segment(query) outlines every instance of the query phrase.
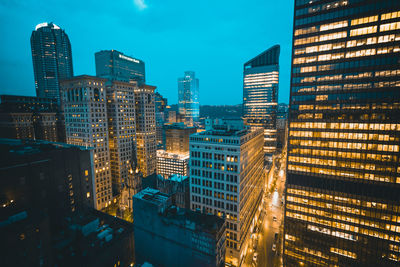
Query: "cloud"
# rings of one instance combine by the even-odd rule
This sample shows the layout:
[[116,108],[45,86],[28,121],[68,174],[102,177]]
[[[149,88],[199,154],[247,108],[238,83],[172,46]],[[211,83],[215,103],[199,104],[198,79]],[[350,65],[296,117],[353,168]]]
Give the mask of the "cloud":
[[134,0],[134,3],[139,10],[143,10],[147,8],[147,6],[145,2],[145,0]]

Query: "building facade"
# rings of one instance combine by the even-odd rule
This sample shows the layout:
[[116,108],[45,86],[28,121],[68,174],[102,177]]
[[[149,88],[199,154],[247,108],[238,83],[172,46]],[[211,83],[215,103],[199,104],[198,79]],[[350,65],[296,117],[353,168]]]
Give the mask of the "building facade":
[[155,266],[214,266],[223,267],[225,254],[225,224],[224,220],[216,216],[203,214],[189,210],[178,208],[171,205],[171,200],[169,196],[155,189],[147,188],[133,196],[133,210],[135,253],[135,259],[137,264],[142,264],[147,261]]
[[43,98],[53,98],[60,102],[60,96],[59,85],[61,80],[69,78],[73,76],[73,71],[71,45],[68,36],[60,27],[52,23],[42,23],[37,25],[31,36],[31,48],[35,81],[35,87],[37,96]]
[[189,153],[183,154],[179,154],[168,152],[164,150],[157,150],[157,173],[167,179],[172,175],[177,174],[184,176],[188,176],[188,173]]
[[171,203],[176,206],[180,208],[190,209],[190,191],[189,180],[188,176],[184,176],[177,174],[175,174],[167,178],[157,174],[156,187],[160,192],[167,194],[171,197]]
[[0,95],[0,137],[4,138],[21,139],[27,139],[44,140],[56,142],[65,142],[65,128],[60,107],[56,99],[24,96],[6,95]]
[[243,116],[247,125],[264,128],[264,152],[268,154],[275,153],[277,142],[276,121],[276,117],[278,101],[279,75],[279,63],[280,47],[279,45],[275,45],[244,64],[244,68],[243,75],[244,79],[243,84]]
[[400,71],[399,67],[400,53],[400,1],[361,0],[321,1],[295,0],[291,89],[289,117],[288,164],[286,186],[284,241],[284,266],[295,266],[398,266],[400,259],[399,241],[400,204],[399,153],[400,127]]
[[66,143],[88,147],[94,147],[94,160],[95,176],[94,180],[96,192],[96,209],[102,209],[111,204],[112,198],[112,181],[111,177],[108,128],[106,80],[101,78],[84,75],[61,81],[62,97],[66,129]]
[[166,114],[167,100],[167,98],[162,97],[162,96],[159,92],[155,92],[155,106],[156,130],[157,148],[160,149],[165,149],[165,134],[164,123],[166,122],[166,118],[168,114]]
[[250,243],[250,235],[260,215],[259,205],[261,204],[264,183],[263,168],[263,160],[264,156],[263,147],[263,128],[246,128],[238,130],[230,130],[225,129],[215,129],[194,134],[190,136],[190,177],[191,209],[217,215],[226,219],[227,229],[226,262],[239,267],[245,257],[245,253]]
[[143,85],[134,90],[135,98],[136,124],[137,146],[137,153],[139,168],[144,177],[148,176],[156,172],[156,163],[157,159],[156,150],[156,133],[155,110],[155,106],[154,91],[156,87],[147,85]]
[[177,123],[173,124],[165,125],[166,151],[173,153],[181,154],[185,154],[189,153],[189,136],[192,134],[197,132],[197,129],[193,127],[188,127],[186,126],[182,123]]
[[107,79],[112,81],[117,80],[127,82],[135,81],[140,85],[145,83],[145,64],[142,60],[127,56],[120,52],[115,50],[104,50],[95,53],[96,76]]
[[186,71],[183,77],[178,79],[178,99],[179,113],[185,117],[185,121],[188,125],[192,125],[197,122],[198,122],[199,118],[200,111],[199,106],[199,80],[195,76],[195,72],[191,71]]
[[140,191],[140,175],[137,175],[138,168],[136,150],[136,134],[135,111],[135,98],[134,91],[137,87],[136,82],[130,83],[115,81],[106,82],[107,102],[108,134],[109,140],[110,162],[113,190],[113,196],[121,195],[124,190],[132,189],[130,194],[135,194]]

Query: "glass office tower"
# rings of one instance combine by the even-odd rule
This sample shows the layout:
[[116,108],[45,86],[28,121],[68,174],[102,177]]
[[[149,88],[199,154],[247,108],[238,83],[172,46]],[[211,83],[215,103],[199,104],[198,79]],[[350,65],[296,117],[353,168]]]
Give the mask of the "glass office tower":
[[142,60],[127,56],[120,52],[115,50],[103,50],[95,53],[96,76],[107,79],[112,80],[116,80],[126,82],[138,81],[137,82],[139,86],[145,83],[145,64]]
[[284,266],[400,266],[400,168],[399,163],[400,109],[400,0],[353,0],[325,1],[295,0],[290,111],[289,116],[288,171],[286,189],[284,240]]
[[35,87],[37,96],[43,98],[54,98],[59,103],[60,99],[59,84],[60,80],[71,78],[73,75],[73,71],[71,45],[68,36],[60,27],[52,23],[45,22],[37,25],[31,36],[31,48],[35,81]]
[[188,125],[192,125],[199,120],[199,79],[195,78],[195,72],[191,71],[186,71],[184,77],[178,79],[178,99],[179,113],[185,117],[185,121]]
[[280,47],[279,45],[275,45],[244,64],[244,71],[243,75],[244,79],[243,84],[243,112],[246,124],[252,126],[260,127],[264,128],[264,153],[271,154],[275,152],[277,144],[277,138],[276,119],[278,96],[279,74],[279,63]]

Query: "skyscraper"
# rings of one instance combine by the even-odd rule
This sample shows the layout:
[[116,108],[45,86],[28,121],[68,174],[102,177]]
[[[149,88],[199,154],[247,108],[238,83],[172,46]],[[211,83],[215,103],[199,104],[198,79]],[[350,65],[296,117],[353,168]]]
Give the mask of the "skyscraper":
[[96,76],[107,79],[112,80],[117,80],[127,82],[137,81],[139,85],[145,83],[145,64],[142,60],[127,56],[120,52],[115,50],[103,50],[95,53]]
[[60,80],[66,79],[73,76],[73,71],[71,45],[68,36],[60,27],[52,23],[45,22],[37,25],[31,36],[31,45],[36,93],[38,97],[45,98],[55,98],[59,103],[60,97],[59,86]]
[[134,90],[135,95],[136,121],[137,148],[137,152],[139,167],[144,176],[148,176],[156,172],[156,133],[155,110],[155,100],[154,91],[156,87],[147,85],[142,85]]
[[262,127],[264,128],[264,152],[270,154],[275,153],[277,142],[276,118],[278,97],[279,75],[279,63],[280,47],[279,45],[275,45],[244,64],[244,68],[243,75],[244,79],[243,84],[243,114],[246,124],[251,126]]
[[191,209],[217,215],[226,218],[227,229],[226,262],[239,267],[250,244],[250,236],[260,215],[260,204],[262,200],[262,192],[264,183],[263,176],[263,128],[239,129],[229,128],[225,126],[221,126],[215,129],[190,135],[190,177]]
[[[113,195],[115,196],[120,194],[130,188],[130,195],[140,192],[140,178],[137,174],[136,136],[135,117],[135,100],[134,91],[137,87],[137,83],[129,83],[117,81],[106,82],[107,102],[107,108],[108,130],[110,157],[110,161],[113,191]],[[127,204],[128,199],[122,199],[122,203]]]
[[398,266],[400,262],[400,176],[399,155],[400,121],[400,2],[375,0],[342,0],[333,2],[321,1],[295,0],[291,89],[289,117],[288,164],[287,172],[284,235],[284,266]]
[[195,72],[191,71],[186,71],[184,77],[178,79],[178,93],[179,109],[179,113],[184,116],[185,122],[191,125],[199,120],[199,79],[195,78]]
[[94,180],[96,195],[95,207],[100,210],[111,204],[112,198],[112,182],[111,178],[108,127],[107,118],[107,113],[106,90],[105,86],[106,80],[101,78],[85,75],[81,75],[61,82],[62,99],[65,117],[67,143],[70,144],[94,148]]

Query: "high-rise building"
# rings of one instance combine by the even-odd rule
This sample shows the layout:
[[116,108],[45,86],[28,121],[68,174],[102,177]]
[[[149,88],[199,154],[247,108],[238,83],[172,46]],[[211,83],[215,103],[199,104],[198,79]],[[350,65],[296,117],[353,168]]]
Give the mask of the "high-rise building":
[[45,98],[53,98],[60,102],[60,97],[59,84],[61,80],[69,78],[73,76],[73,71],[71,45],[68,36],[60,27],[52,23],[42,23],[37,25],[31,36],[31,45],[36,93],[38,97]]
[[157,148],[161,149],[165,148],[165,135],[164,124],[166,121],[166,116],[167,116],[166,112],[167,102],[167,98],[162,97],[162,96],[159,92],[155,92],[155,110],[156,126],[156,130]]
[[284,266],[398,266],[400,262],[400,172],[399,157],[400,123],[400,1],[362,0],[319,1],[295,0],[290,104],[289,115],[289,129],[284,234]]
[[132,83],[121,82],[116,80],[106,83],[107,101],[108,133],[109,140],[110,160],[111,173],[113,186],[113,195],[116,196],[121,194],[123,190],[129,190],[129,196],[139,192],[141,183],[138,171],[136,149],[136,137],[135,114],[135,98],[134,91],[137,87],[136,82]]
[[191,71],[187,71],[184,73],[184,77],[178,79],[178,97],[179,113],[184,116],[186,124],[193,125],[193,123],[198,122],[200,110],[199,109],[199,80],[195,76],[195,72]]
[[263,160],[264,156],[263,147],[263,128],[253,128],[231,129],[219,127],[219,128],[190,135],[190,177],[191,209],[214,214],[226,219],[227,229],[226,262],[240,267],[250,243],[250,236],[259,217],[261,209],[259,209],[262,199],[264,182],[263,169]]
[[65,142],[65,128],[60,107],[56,99],[24,96],[8,95],[0,95],[0,137],[4,138],[21,139],[27,139],[44,140],[56,142]]
[[115,50],[103,50],[95,53],[96,76],[107,79],[112,80],[117,80],[127,82],[137,81],[139,85],[144,84],[145,82],[145,64],[142,60],[127,56],[120,52]]
[[147,85],[143,85],[135,89],[134,94],[135,92],[136,124],[137,146],[137,153],[139,168],[145,178],[146,177],[156,172],[156,135],[155,112],[155,106],[154,91],[156,87]]
[[275,45],[244,64],[244,68],[243,75],[244,79],[243,84],[243,116],[247,125],[264,128],[264,152],[267,154],[271,154],[275,152],[277,143],[276,118],[276,113],[278,102],[279,72],[279,63],[280,47],[279,45]]
[[155,266],[202,266],[209,267],[213,266],[224,267],[225,247],[225,224],[224,220],[215,216],[176,207],[171,205],[171,197],[155,189],[147,188],[133,196],[133,225],[135,249],[135,260],[137,264],[142,264],[145,262],[149,262]]
[[112,198],[112,185],[110,165],[109,142],[107,116],[107,104],[106,79],[85,75],[81,75],[61,82],[62,97],[66,127],[66,137],[67,143],[77,145],[90,147],[94,147],[94,161],[95,177],[94,181],[96,192],[96,209],[102,209],[111,204]]

